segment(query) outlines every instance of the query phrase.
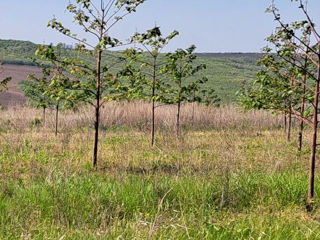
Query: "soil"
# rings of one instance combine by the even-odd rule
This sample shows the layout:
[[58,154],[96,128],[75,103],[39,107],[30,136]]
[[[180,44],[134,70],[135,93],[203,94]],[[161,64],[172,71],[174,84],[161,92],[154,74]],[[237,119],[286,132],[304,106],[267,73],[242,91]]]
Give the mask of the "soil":
[[41,73],[41,69],[38,68],[33,66],[13,65],[2,65],[0,68],[0,80],[1,80],[7,77],[12,77],[12,80],[9,82],[8,87],[8,91],[4,93],[0,93],[0,106],[4,108],[18,106],[22,105],[26,103],[26,98],[25,98],[23,93],[19,91],[18,86],[18,82],[27,80],[27,76],[30,74],[34,74],[38,77]]

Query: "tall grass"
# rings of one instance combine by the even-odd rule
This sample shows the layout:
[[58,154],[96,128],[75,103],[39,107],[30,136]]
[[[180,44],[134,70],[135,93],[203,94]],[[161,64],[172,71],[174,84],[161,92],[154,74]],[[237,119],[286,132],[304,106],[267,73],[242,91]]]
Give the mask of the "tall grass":
[[[269,128],[281,126],[282,122],[281,117],[276,117],[265,111],[253,111],[243,112],[231,105],[219,107],[208,107],[199,105],[187,104],[183,104],[181,111],[181,125],[186,128],[214,128],[218,129],[235,127],[233,128]],[[109,103],[104,106],[101,113],[101,123],[102,127],[121,126],[133,127],[138,129],[145,130],[150,128],[151,110],[150,104],[145,102],[132,102],[128,103]],[[42,110],[37,110],[24,107],[14,107],[1,112],[1,119],[2,123],[12,127],[20,129],[29,127],[30,123],[36,118],[42,118]],[[94,115],[93,108],[87,107],[82,107],[77,112],[67,111],[61,116],[60,122],[61,128],[82,127],[92,124]],[[166,129],[170,129],[174,128],[176,119],[176,106],[163,106],[156,109],[156,124],[159,128]],[[55,115],[53,111],[48,111],[48,118],[47,116],[48,127],[53,127]]]

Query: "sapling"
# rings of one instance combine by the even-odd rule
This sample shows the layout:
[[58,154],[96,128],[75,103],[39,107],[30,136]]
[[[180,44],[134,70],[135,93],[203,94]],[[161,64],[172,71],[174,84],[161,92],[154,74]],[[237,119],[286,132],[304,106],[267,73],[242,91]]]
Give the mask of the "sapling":
[[144,85],[142,90],[141,87],[139,92],[142,99],[146,99],[152,102],[151,131],[151,145],[153,146],[155,143],[155,111],[158,106],[155,104],[158,102],[162,102],[166,89],[163,85],[163,79],[162,77],[163,73],[162,68],[165,63],[163,59],[160,59],[162,50],[166,47],[173,38],[179,34],[177,31],[173,31],[172,33],[165,37],[163,37],[162,33],[159,27],[155,27],[149,30],[145,33],[135,33],[132,39],[137,45],[138,50],[133,49],[126,52],[126,56],[131,59],[133,63],[140,66],[140,71],[135,71],[135,75],[140,75],[139,79],[145,79],[139,82],[138,86]]
[[[75,4],[70,3],[66,10],[73,15],[75,23],[80,27],[82,36],[73,33],[55,18],[50,21],[48,26],[56,30],[77,42],[76,50],[79,52],[79,56],[67,57],[63,60],[63,65],[67,66],[70,73],[77,79],[68,83],[68,88],[72,88],[77,91],[83,91],[87,96],[86,101],[93,106],[95,110],[93,155],[92,160],[93,167],[97,167],[100,118],[100,111],[102,106],[107,99],[106,93],[108,89],[108,82],[114,78],[112,71],[115,66],[124,60],[109,52],[112,49],[127,44],[113,37],[111,31],[118,22],[128,15],[136,11],[137,7],[145,1],[143,0],[132,0],[128,1],[118,0],[102,0],[98,1],[86,0],[74,0]],[[58,61],[53,53],[49,51],[43,51],[42,54],[52,61]],[[87,40],[88,35],[92,41]]]
[[163,72],[167,73],[170,77],[171,82],[167,83],[168,89],[166,97],[166,102],[170,104],[177,104],[176,127],[176,134],[178,138],[180,135],[180,127],[181,107],[181,103],[190,101],[190,99],[194,97],[195,89],[198,88],[206,82],[207,82],[207,78],[191,79],[189,78],[193,77],[202,70],[207,68],[205,64],[200,64],[196,65],[194,62],[197,57],[194,52],[196,47],[193,45],[185,50],[181,49],[177,49],[174,53],[168,53],[166,56],[167,61],[163,69]]

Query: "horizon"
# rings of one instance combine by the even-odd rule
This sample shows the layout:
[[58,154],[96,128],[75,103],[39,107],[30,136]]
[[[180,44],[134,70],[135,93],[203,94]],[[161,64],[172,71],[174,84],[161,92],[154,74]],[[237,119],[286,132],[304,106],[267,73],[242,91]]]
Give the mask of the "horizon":
[[[195,54],[262,54],[262,52],[202,52],[196,51]],[[32,41],[28,40],[14,39],[1,39],[0,37],[0,41],[10,41],[25,42],[29,42],[36,45],[42,45],[42,44],[36,43]],[[56,44],[51,43],[47,44],[45,44],[43,45],[48,45],[52,44],[53,46],[57,46],[57,44],[65,44],[64,42],[60,42]],[[68,44],[67,44],[65,45],[72,46]],[[120,50],[115,50],[118,51],[122,51]],[[72,47],[74,47],[73,44]],[[167,52],[162,52],[165,53]],[[111,51],[113,51],[112,49]]]

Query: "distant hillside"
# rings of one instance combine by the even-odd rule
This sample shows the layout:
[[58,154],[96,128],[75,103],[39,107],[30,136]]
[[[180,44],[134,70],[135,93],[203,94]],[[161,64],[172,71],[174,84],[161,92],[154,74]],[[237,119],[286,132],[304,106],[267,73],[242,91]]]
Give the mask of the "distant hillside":
[[6,40],[0,40],[0,61],[4,64],[25,65],[34,65],[31,60],[31,59],[34,55],[35,50],[37,46],[37,45],[33,43],[28,41]]
[[[214,88],[224,103],[234,102],[236,98],[235,94],[239,89],[243,81],[250,81],[255,78],[255,74],[258,69],[256,62],[262,55],[258,53],[197,53],[198,57],[198,62],[205,63],[207,67],[204,73],[209,79],[208,88]],[[37,45],[28,41],[6,40],[0,40],[0,60],[3,64],[18,65],[27,65],[31,66],[34,65],[31,60]],[[21,76],[21,69],[19,69],[20,73]],[[6,73],[2,73],[3,76]]]

